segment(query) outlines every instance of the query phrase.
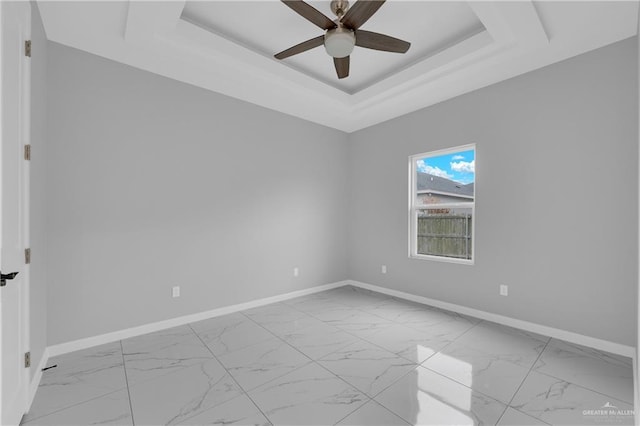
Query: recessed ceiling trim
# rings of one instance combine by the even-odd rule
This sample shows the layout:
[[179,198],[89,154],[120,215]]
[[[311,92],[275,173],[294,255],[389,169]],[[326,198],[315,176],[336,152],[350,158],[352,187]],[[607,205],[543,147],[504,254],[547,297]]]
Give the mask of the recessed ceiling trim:
[[482,32],[464,40],[437,53],[419,62],[380,82],[377,86],[368,88],[352,96],[352,107],[362,108],[367,105],[404,92],[433,79],[460,66],[460,64],[480,60],[482,56],[492,54],[504,46],[495,42],[486,30]]
[[[389,76],[420,62],[446,48],[474,35],[486,29],[466,1],[433,2],[429,1],[388,1],[367,23],[363,29],[388,34],[411,42],[411,48],[404,54],[383,52],[357,47],[351,57],[351,75],[347,79],[337,80],[335,70],[322,47],[317,47],[295,56],[276,62],[282,67],[289,67],[351,95],[355,94],[384,80]],[[188,0],[182,15],[183,19],[274,61],[273,54],[303,40],[315,38],[323,32],[300,16],[276,1],[246,2],[238,1],[228,2],[204,2],[196,0]],[[327,0],[307,0],[310,5],[329,17],[334,17]]]
[[[465,33],[459,34],[454,40],[448,40],[425,51],[405,64],[401,62],[397,67],[384,71],[379,74],[354,85],[345,85],[345,80],[338,80],[332,67],[329,75],[320,74],[305,68],[297,62],[291,62],[287,60],[277,61],[278,65],[291,68],[296,71],[326,84],[349,95],[358,94],[365,90],[382,82],[386,82],[388,78],[414,66],[427,61],[433,56],[485,31],[485,26],[476,18],[477,23],[475,27],[467,28]],[[243,33],[239,37],[238,32],[231,34],[226,32],[232,25],[226,24],[226,28],[218,27],[210,21],[211,17],[216,9],[211,10],[208,20],[199,16],[198,12],[202,13],[208,10],[201,6],[195,10],[188,9],[195,3],[191,0],[187,4],[180,19],[203,29],[231,42],[235,45],[240,46],[275,62],[272,50],[264,50],[264,44],[258,46],[244,40],[249,36]],[[387,58],[393,62],[398,59],[398,55],[378,52],[379,58]],[[400,3],[391,3],[388,7],[394,10],[405,10],[394,8]],[[219,17],[217,23],[226,22],[223,17]],[[290,13],[287,9],[283,9],[285,15]],[[470,14],[474,14],[472,10],[468,8]],[[195,4],[203,4],[201,1]],[[270,47],[275,48],[276,44]]]

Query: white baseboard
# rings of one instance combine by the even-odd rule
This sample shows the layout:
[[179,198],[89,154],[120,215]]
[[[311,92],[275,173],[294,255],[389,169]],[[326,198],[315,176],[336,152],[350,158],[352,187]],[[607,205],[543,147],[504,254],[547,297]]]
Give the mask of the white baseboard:
[[42,369],[45,368],[49,358],[49,353],[48,348],[45,348],[41,358],[34,375],[31,380],[28,391],[27,412],[29,412],[39,386],[43,373]]
[[[455,304],[432,299],[353,280],[346,280],[270,297],[175,318],[77,340],[50,346],[45,353],[47,358],[120,340],[198,321],[278,302],[327,290],[347,285],[351,285],[402,299],[440,308],[466,315],[558,339],[635,359],[636,348],[564,330],[538,324]],[[45,363],[46,358],[42,356]]]
[[252,301],[179,317],[112,332],[104,334],[76,340],[47,347],[49,356],[52,357],[71,352],[121,340],[157,331],[191,323],[211,318],[257,307],[294,298],[311,294],[347,285],[347,280],[328,284]]
[[632,358],[635,358],[636,349],[633,347],[568,331],[546,326],[501,315],[491,313],[464,306],[432,299],[382,287],[352,280],[348,280],[347,284],[399,298],[444,309],[466,315],[512,327],[539,334],[604,351]]

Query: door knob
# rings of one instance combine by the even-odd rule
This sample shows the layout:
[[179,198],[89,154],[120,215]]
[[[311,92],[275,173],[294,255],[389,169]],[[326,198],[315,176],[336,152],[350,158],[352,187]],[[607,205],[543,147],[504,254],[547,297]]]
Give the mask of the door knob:
[[13,273],[5,274],[0,273],[0,287],[2,287],[6,285],[6,281],[9,280],[13,280],[18,274],[18,272],[11,272]]

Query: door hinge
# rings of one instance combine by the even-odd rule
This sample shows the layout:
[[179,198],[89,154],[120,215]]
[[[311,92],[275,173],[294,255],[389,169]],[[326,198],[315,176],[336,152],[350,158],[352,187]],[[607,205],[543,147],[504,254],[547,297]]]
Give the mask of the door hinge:
[[30,248],[26,248],[25,251],[25,264],[30,264],[31,262],[31,250]]
[[25,56],[27,57],[31,57],[31,40],[26,40],[25,43]]
[[26,352],[24,355],[24,360],[25,368],[29,368],[31,365],[31,359],[30,352]]
[[31,146],[30,144],[26,144],[25,146],[24,144],[24,159],[27,160],[31,160]]

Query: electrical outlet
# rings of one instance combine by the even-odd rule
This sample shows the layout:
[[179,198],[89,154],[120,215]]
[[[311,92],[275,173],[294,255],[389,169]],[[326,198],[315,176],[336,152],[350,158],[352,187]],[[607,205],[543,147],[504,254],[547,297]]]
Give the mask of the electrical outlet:
[[500,285],[500,295],[503,296],[508,296],[508,285]]
[[294,267],[293,271],[293,275],[294,277],[298,277],[299,275],[299,269],[298,267]]
[[382,274],[386,274],[387,272],[387,267],[386,265],[382,265],[381,268],[381,272]]
[[175,298],[180,297],[180,286],[176,286],[172,287],[172,297]]

